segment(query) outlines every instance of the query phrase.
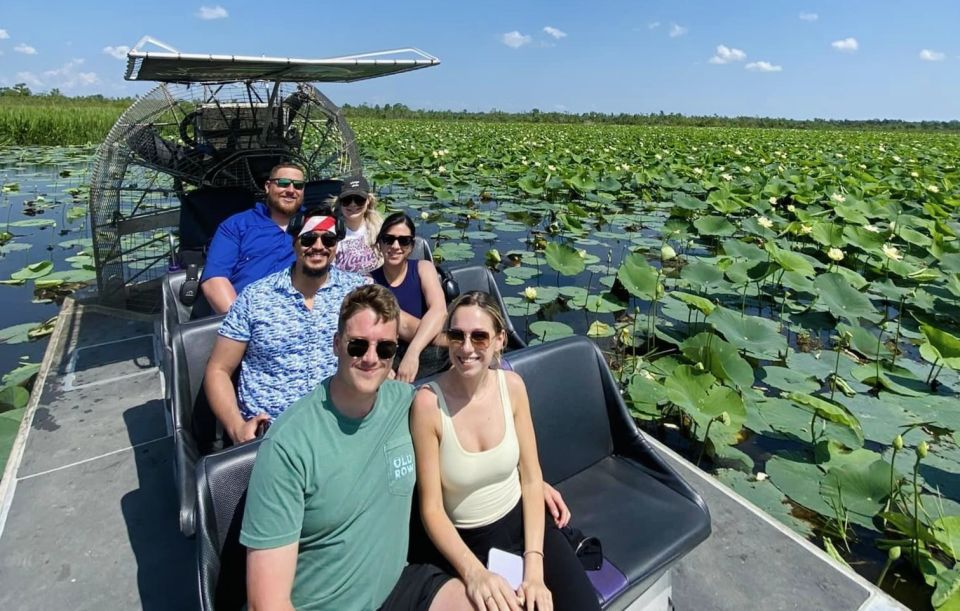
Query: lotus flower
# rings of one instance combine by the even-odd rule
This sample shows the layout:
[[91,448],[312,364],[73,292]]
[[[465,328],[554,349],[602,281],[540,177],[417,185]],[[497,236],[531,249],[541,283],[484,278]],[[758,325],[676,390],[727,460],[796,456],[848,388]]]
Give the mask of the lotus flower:
[[536,299],[537,295],[537,290],[533,287],[528,287],[523,290],[523,295],[528,301],[532,302]]
[[830,259],[836,262],[843,260],[844,254],[842,250],[836,247],[828,249],[827,255]]
[[767,229],[773,228],[773,223],[770,219],[765,216],[760,216],[757,221],[759,225]]
[[882,246],[882,250],[885,256],[886,256],[890,259],[898,261],[902,260],[903,256],[897,248],[891,244],[887,243]]
[[664,244],[661,248],[661,261],[667,261],[677,257],[677,255],[674,249],[668,244]]

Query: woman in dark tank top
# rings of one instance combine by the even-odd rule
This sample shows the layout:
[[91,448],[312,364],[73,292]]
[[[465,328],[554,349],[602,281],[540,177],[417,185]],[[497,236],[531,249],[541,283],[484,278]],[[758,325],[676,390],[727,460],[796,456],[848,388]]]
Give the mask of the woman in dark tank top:
[[[445,364],[444,351],[437,350],[445,338],[440,333],[446,313],[446,303],[435,266],[431,261],[410,259],[415,235],[414,221],[404,213],[398,211],[385,219],[378,235],[378,244],[383,256],[383,266],[370,273],[375,282],[389,289],[395,296],[401,308],[400,337],[403,350],[396,366],[398,380],[409,382],[439,370]],[[426,371],[421,362],[429,367],[430,371]]]

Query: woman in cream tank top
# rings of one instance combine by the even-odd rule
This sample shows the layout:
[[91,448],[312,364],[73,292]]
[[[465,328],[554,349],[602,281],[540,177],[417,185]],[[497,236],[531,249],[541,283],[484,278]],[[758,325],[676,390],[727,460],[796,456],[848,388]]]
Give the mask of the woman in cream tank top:
[[[570,545],[552,522],[545,520],[544,489],[528,399],[523,381],[517,374],[494,368],[506,341],[504,318],[488,294],[476,291],[461,295],[450,307],[445,326],[452,368],[418,391],[411,411],[411,431],[415,447],[421,518],[428,536],[445,562],[444,569],[461,578],[476,610],[553,609],[589,610],[600,608],[594,591]],[[496,548],[523,556],[523,582],[515,592],[503,578],[485,568],[490,548]]]

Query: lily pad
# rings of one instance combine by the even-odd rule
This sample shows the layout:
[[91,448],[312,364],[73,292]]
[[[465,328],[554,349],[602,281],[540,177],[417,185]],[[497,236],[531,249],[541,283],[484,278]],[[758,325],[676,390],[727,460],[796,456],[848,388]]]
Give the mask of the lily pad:
[[830,503],[844,507],[850,521],[872,530],[877,530],[873,523],[873,517],[882,510],[884,501],[890,493],[890,465],[881,459],[866,466],[851,464],[830,468],[821,484],[820,494]]
[[545,258],[548,265],[561,274],[567,276],[573,276],[578,274],[585,269],[585,262],[584,258],[579,251],[567,245],[550,242],[545,249]]
[[707,321],[731,343],[739,349],[759,358],[777,359],[780,353],[786,350],[786,340],[779,332],[777,326],[773,321],[750,315],[743,315],[723,307],[718,307],[707,317]]
[[820,301],[834,316],[845,318],[856,324],[859,317],[875,321],[879,319],[879,314],[865,295],[850,286],[846,280],[839,274],[830,272],[817,277],[814,283],[819,293]]
[[649,265],[643,255],[636,253],[630,253],[619,269],[617,277],[629,293],[639,298],[651,301],[659,298],[663,293],[663,288],[659,281],[659,272]]
[[530,324],[529,331],[536,341],[531,343],[537,343],[546,342],[575,334],[573,330],[570,326],[559,322],[550,321],[537,321]]

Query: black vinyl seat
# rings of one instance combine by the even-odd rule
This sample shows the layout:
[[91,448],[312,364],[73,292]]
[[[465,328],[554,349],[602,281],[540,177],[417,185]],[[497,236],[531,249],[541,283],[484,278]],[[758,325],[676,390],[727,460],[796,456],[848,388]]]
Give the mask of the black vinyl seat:
[[179,256],[181,265],[195,264],[202,266],[209,245],[219,225],[226,219],[234,214],[253,208],[258,198],[256,193],[240,187],[202,187],[181,196],[179,235],[180,239]]
[[242,609],[246,602],[245,548],[238,542],[249,479],[261,440],[257,440],[231,447],[202,459],[196,468],[197,532],[197,564],[200,607],[203,611]]
[[461,294],[470,291],[481,291],[489,293],[494,299],[504,317],[507,334],[507,351],[520,349],[528,345],[521,337],[514,326],[493,275],[487,267],[479,265],[450,269],[450,274],[457,284]]
[[[710,535],[710,514],[704,502],[657,453],[635,426],[603,357],[594,344],[584,337],[572,337],[523,349],[507,356],[511,365],[524,379],[528,390],[544,479],[558,488],[573,512],[573,525],[602,542],[604,558],[623,574],[627,583],[603,603],[604,609],[623,609],[659,579],[670,567]],[[239,609],[245,602],[245,550],[238,542],[247,485],[259,442],[253,441],[202,458],[197,468],[197,537],[199,593],[202,610]]]
[[621,608],[639,596],[667,571],[672,565],[710,535],[710,514],[702,498],[663,460],[636,427],[601,352],[585,337],[570,337],[506,354],[505,359],[524,380],[529,396],[541,465],[545,480],[559,489],[573,514],[573,525],[602,542],[604,557],[626,577],[626,587],[604,602],[604,608]]
[[207,402],[202,387],[204,373],[217,336],[217,331],[224,316],[216,316],[195,321],[189,321],[177,326],[173,338],[172,355],[172,382],[170,386],[170,409],[174,439],[174,464],[179,503],[179,521],[181,532],[187,536],[193,536],[195,528],[195,509],[196,493],[195,468],[201,456],[221,447],[222,432]]

